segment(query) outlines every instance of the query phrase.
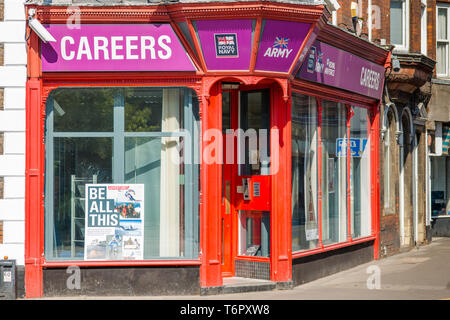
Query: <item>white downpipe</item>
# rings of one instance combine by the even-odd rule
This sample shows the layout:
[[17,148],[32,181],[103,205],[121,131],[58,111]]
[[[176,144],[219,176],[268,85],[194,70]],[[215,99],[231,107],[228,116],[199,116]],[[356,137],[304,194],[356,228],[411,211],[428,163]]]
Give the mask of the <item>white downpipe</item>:
[[431,161],[429,153],[428,140],[428,132],[426,129],[425,133],[426,151],[425,157],[426,157],[426,188],[426,226],[430,226],[431,222]]
[[413,202],[414,204],[413,208],[413,212],[414,240],[414,244],[418,243],[418,189],[418,144],[417,135],[414,135],[414,155],[413,160],[414,158],[413,166],[414,178],[413,189],[414,187],[413,196]]

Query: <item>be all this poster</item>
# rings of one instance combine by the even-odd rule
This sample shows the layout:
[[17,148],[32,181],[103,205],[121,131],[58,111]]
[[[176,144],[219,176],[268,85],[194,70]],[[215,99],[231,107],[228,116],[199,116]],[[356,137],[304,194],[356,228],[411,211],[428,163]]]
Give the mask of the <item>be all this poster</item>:
[[86,195],[85,244],[85,260],[143,260],[144,228],[144,184],[86,184]]

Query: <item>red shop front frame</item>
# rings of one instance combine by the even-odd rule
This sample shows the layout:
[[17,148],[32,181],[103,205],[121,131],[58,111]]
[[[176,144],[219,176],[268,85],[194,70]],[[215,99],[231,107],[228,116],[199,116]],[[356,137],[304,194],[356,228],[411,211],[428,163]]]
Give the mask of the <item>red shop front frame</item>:
[[[271,251],[271,281],[288,282],[292,280],[292,258],[326,251],[366,241],[374,241],[374,257],[378,258],[378,204],[379,162],[378,157],[379,103],[366,97],[292,78],[295,62],[291,67],[288,74],[255,71],[256,56],[262,20],[272,18],[283,20],[304,21],[312,23],[308,37],[326,24],[327,17],[322,6],[301,6],[257,1],[242,5],[243,11],[239,13],[233,12],[227,18],[244,16],[257,21],[249,71],[218,71],[208,72],[191,19],[224,18],[224,11],[231,9],[222,4],[178,4],[171,6],[162,6],[161,12],[149,7],[81,8],[83,23],[104,23],[112,20],[118,23],[170,23],[198,71],[194,72],[151,73],[143,72],[41,73],[40,40],[27,26],[27,34],[32,34],[28,40],[28,55],[26,113],[26,163],[25,178],[26,182],[25,221],[25,277],[27,298],[41,297],[43,293],[43,268],[53,268],[70,266],[91,267],[178,265],[200,265],[200,287],[219,287],[223,285],[220,263],[220,239],[218,230],[220,218],[220,189],[217,183],[221,178],[220,165],[200,163],[200,251],[198,259],[190,260],[107,261],[103,262],[75,261],[50,262],[44,259],[44,216],[45,146],[44,139],[46,99],[52,90],[61,87],[140,86],[174,86],[191,88],[196,92],[199,100],[202,131],[221,128],[220,81],[234,79],[255,89],[263,82],[276,84],[272,97],[272,116],[276,125],[282,129],[280,137],[285,142],[280,149],[280,171],[271,177],[271,184],[282,188],[274,188],[271,196],[272,208],[277,218],[271,226],[272,243],[276,244]],[[291,250],[291,204],[284,199],[290,198],[291,160],[291,104],[289,96],[291,90],[333,101],[339,96],[341,102],[371,109],[373,116],[371,131],[371,176],[372,236],[294,254]],[[65,23],[67,18],[66,7],[55,7],[39,11],[46,23]],[[185,21],[194,43],[192,48],[177,23]],[[182,15],[184,6],[202,7],[189,12],[189,18]],[[342,37],[352,41],[352,36],[343,33]],[[131,11],[140,10],[139,15],[127,14]],[[299,58],[306,44],[296,53]],[[370,54],[358,49],[368,59]],[[361,46],[370,46],[361,40]],[[205,145],[201,140],[201,153]],[[321,27],[314,30],[314,23]],[[279,10],[279,6],[284,6],[283,10]]]

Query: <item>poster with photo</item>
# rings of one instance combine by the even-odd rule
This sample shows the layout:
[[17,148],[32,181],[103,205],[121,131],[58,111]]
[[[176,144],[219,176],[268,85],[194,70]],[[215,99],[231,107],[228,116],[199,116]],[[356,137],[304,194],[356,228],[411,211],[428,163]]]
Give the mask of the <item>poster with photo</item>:
[[85,260],[143,260],[144,222],[144,184],[86,184],[86,208],[85,231]]

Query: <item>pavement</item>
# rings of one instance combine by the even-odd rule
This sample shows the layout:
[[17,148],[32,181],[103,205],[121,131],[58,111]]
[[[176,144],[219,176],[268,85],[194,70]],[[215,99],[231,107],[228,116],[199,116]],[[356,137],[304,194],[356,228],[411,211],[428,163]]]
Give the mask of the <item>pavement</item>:
[[120,296],[106,297],[102,296],[90,297],[85,296],[44,298],[43,300],[52,300],[56,299],[73,300],[204,300],[450,300],[450,238],[434,238],[431,244],[418,247],[406,252],[382,259],[373,261],[296,287],[289,290],[280,290],[204,296],[148,296],[138,297]]

